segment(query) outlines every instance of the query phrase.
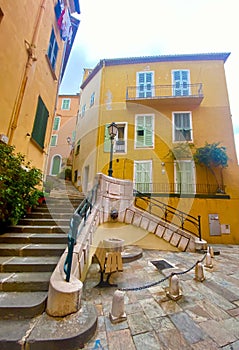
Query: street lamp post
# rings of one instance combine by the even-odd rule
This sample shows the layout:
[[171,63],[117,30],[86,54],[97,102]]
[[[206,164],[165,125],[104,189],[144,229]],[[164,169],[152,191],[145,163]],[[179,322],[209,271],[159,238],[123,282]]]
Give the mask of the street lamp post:
[[117,133],[118,128],[116,124],[113,122],[108,126],[108,130],[110,137],[111,144],[110,151],[110,159],[108,172],[108,176],[112,177],[113,170],[112,168],[113,152],[113,145],[114,139]]

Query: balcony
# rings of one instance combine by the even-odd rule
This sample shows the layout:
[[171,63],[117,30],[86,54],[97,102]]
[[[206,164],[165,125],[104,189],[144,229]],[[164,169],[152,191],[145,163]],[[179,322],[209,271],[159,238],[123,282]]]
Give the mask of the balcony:
[[200,105],[203,99],[202,83],[198,83],[194,84],[170,85],[149,85],[151,84],[140,86],[128,86],[126,92],[126,102],[137,103],[148,106],[154,108],[161,106],[173,105],[182,107],[186,106],[191,108],[196,107]]
[[225,186],[219,190],[217,184],[194,184],[184,183],[186,184],[178,183],[147,183],[135,183],[134,188],[141,193],[145,193],[153,195],[157,194],[158,195],[166,195],[173,196],[184,195],[188,195],[198,197],[202,197],[219,196],[228,197],[225,193]]

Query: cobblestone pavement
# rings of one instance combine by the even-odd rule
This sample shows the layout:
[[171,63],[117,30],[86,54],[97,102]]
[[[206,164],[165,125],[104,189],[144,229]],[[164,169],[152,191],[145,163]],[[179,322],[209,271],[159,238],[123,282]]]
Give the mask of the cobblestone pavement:
[[[101,288],[95,287],[99,281],[98,264],[92,264],[84,284],[83,299],[94,304],[99,314],[97,330],[94,337],[86,344],[84,349],[125,350],[169,350],[184,350],[193,349],[198,350],[231,349],[235,350],[239,349],[239,246],[227,245],[213,245],[214,256],[212,269],[204,266],[205,281],[201,282],[195,281],[195,268],[184,274],[178,275],[180,288],[182,292],[182,296],[178,301],[174,301],[167,297],[166,292],[169,286],[169,279],[152,287],[145,288],[134,291],[126,291],[124,300],[127,320],[113,325],[108,317],[111,310],[113,294],[117,288],[113,287],[107,288]],[[118,288],[142,287],[160,281],[173,272],[183,272],[193,266],[197,261],[202,259],[205,255],[197,253],[176,252],[149,250],[144,250],[142,259],[124,264],[124,272],[112,274],[111,282],[118,283]],[[155,260],[165,260],[174,267],[170,269],[159,270],[150,262]]]

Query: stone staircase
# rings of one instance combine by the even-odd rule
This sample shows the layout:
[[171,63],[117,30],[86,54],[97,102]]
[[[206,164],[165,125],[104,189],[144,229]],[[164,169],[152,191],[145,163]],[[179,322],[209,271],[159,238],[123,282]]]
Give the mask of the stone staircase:
[[83,198],[77,197],[69,199],[69,197],[57,198],[48,198],[46,204],[36,208],[32,213],[27,214],[27,216],[19,221],[18,225],[9,227],[7,231],[0,236],[0,281],[1,285],[0,292],[0,318],[30,318],[42,313],[45,309],[50,277],[60,257],[66,248],[67,244],[67,235],[69,228],[70,219],[75,209],[80,203]]

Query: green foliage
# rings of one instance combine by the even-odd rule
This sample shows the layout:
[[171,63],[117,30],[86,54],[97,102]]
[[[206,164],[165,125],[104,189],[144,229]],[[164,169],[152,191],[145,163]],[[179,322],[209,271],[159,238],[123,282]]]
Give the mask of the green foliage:
[[226,153],[226,149],[223,145],[219,147],[220,142],[216,143],[209,144],[206,142],[205,146],[196,149],[196,153],[194,155],[194,159],[197,163],[205,165],[207,168],[211,169],[216,167],[220,167],[224,168],[228,166],[228,157]]
[[[217,183],[218,187],[218,188],[217,192],[222,193],[224,193],[224,188],[223,181],[222,170],[228,166],[228,156],[226,152],[226,148],[223,146],[219,146],[220,142],[209,144],[206,142],[204,147],[197,148],[195,153],[194,155],[194,159],[196,163],[204,165],[213,175]],[[220,177],[218,180],[218,178],[215,171],[218,167],[219,171]]]
[[16,224],[25,213],[28,208],[38,203],[38,199],[40,195],[40,191],[35,187],[41,183],[42,175],[40,170],[31,166],[30,162],[25,162],[25,156],[19,153],[14,153],[15,149],[15,146],[10,146],[0,142],[0,222],[1,226],[12,224]]
[[192,150],[191,150],[194,145],[186,142],[184,143],[180,143],[176,145],[178,146],[174,146],[170,152],[174,159],[187,159],[192,158]]
[[71,168],[67,168],[63,169],[57,176],[59,179],[67,179],[71,180],[72,178],[72,172]]

